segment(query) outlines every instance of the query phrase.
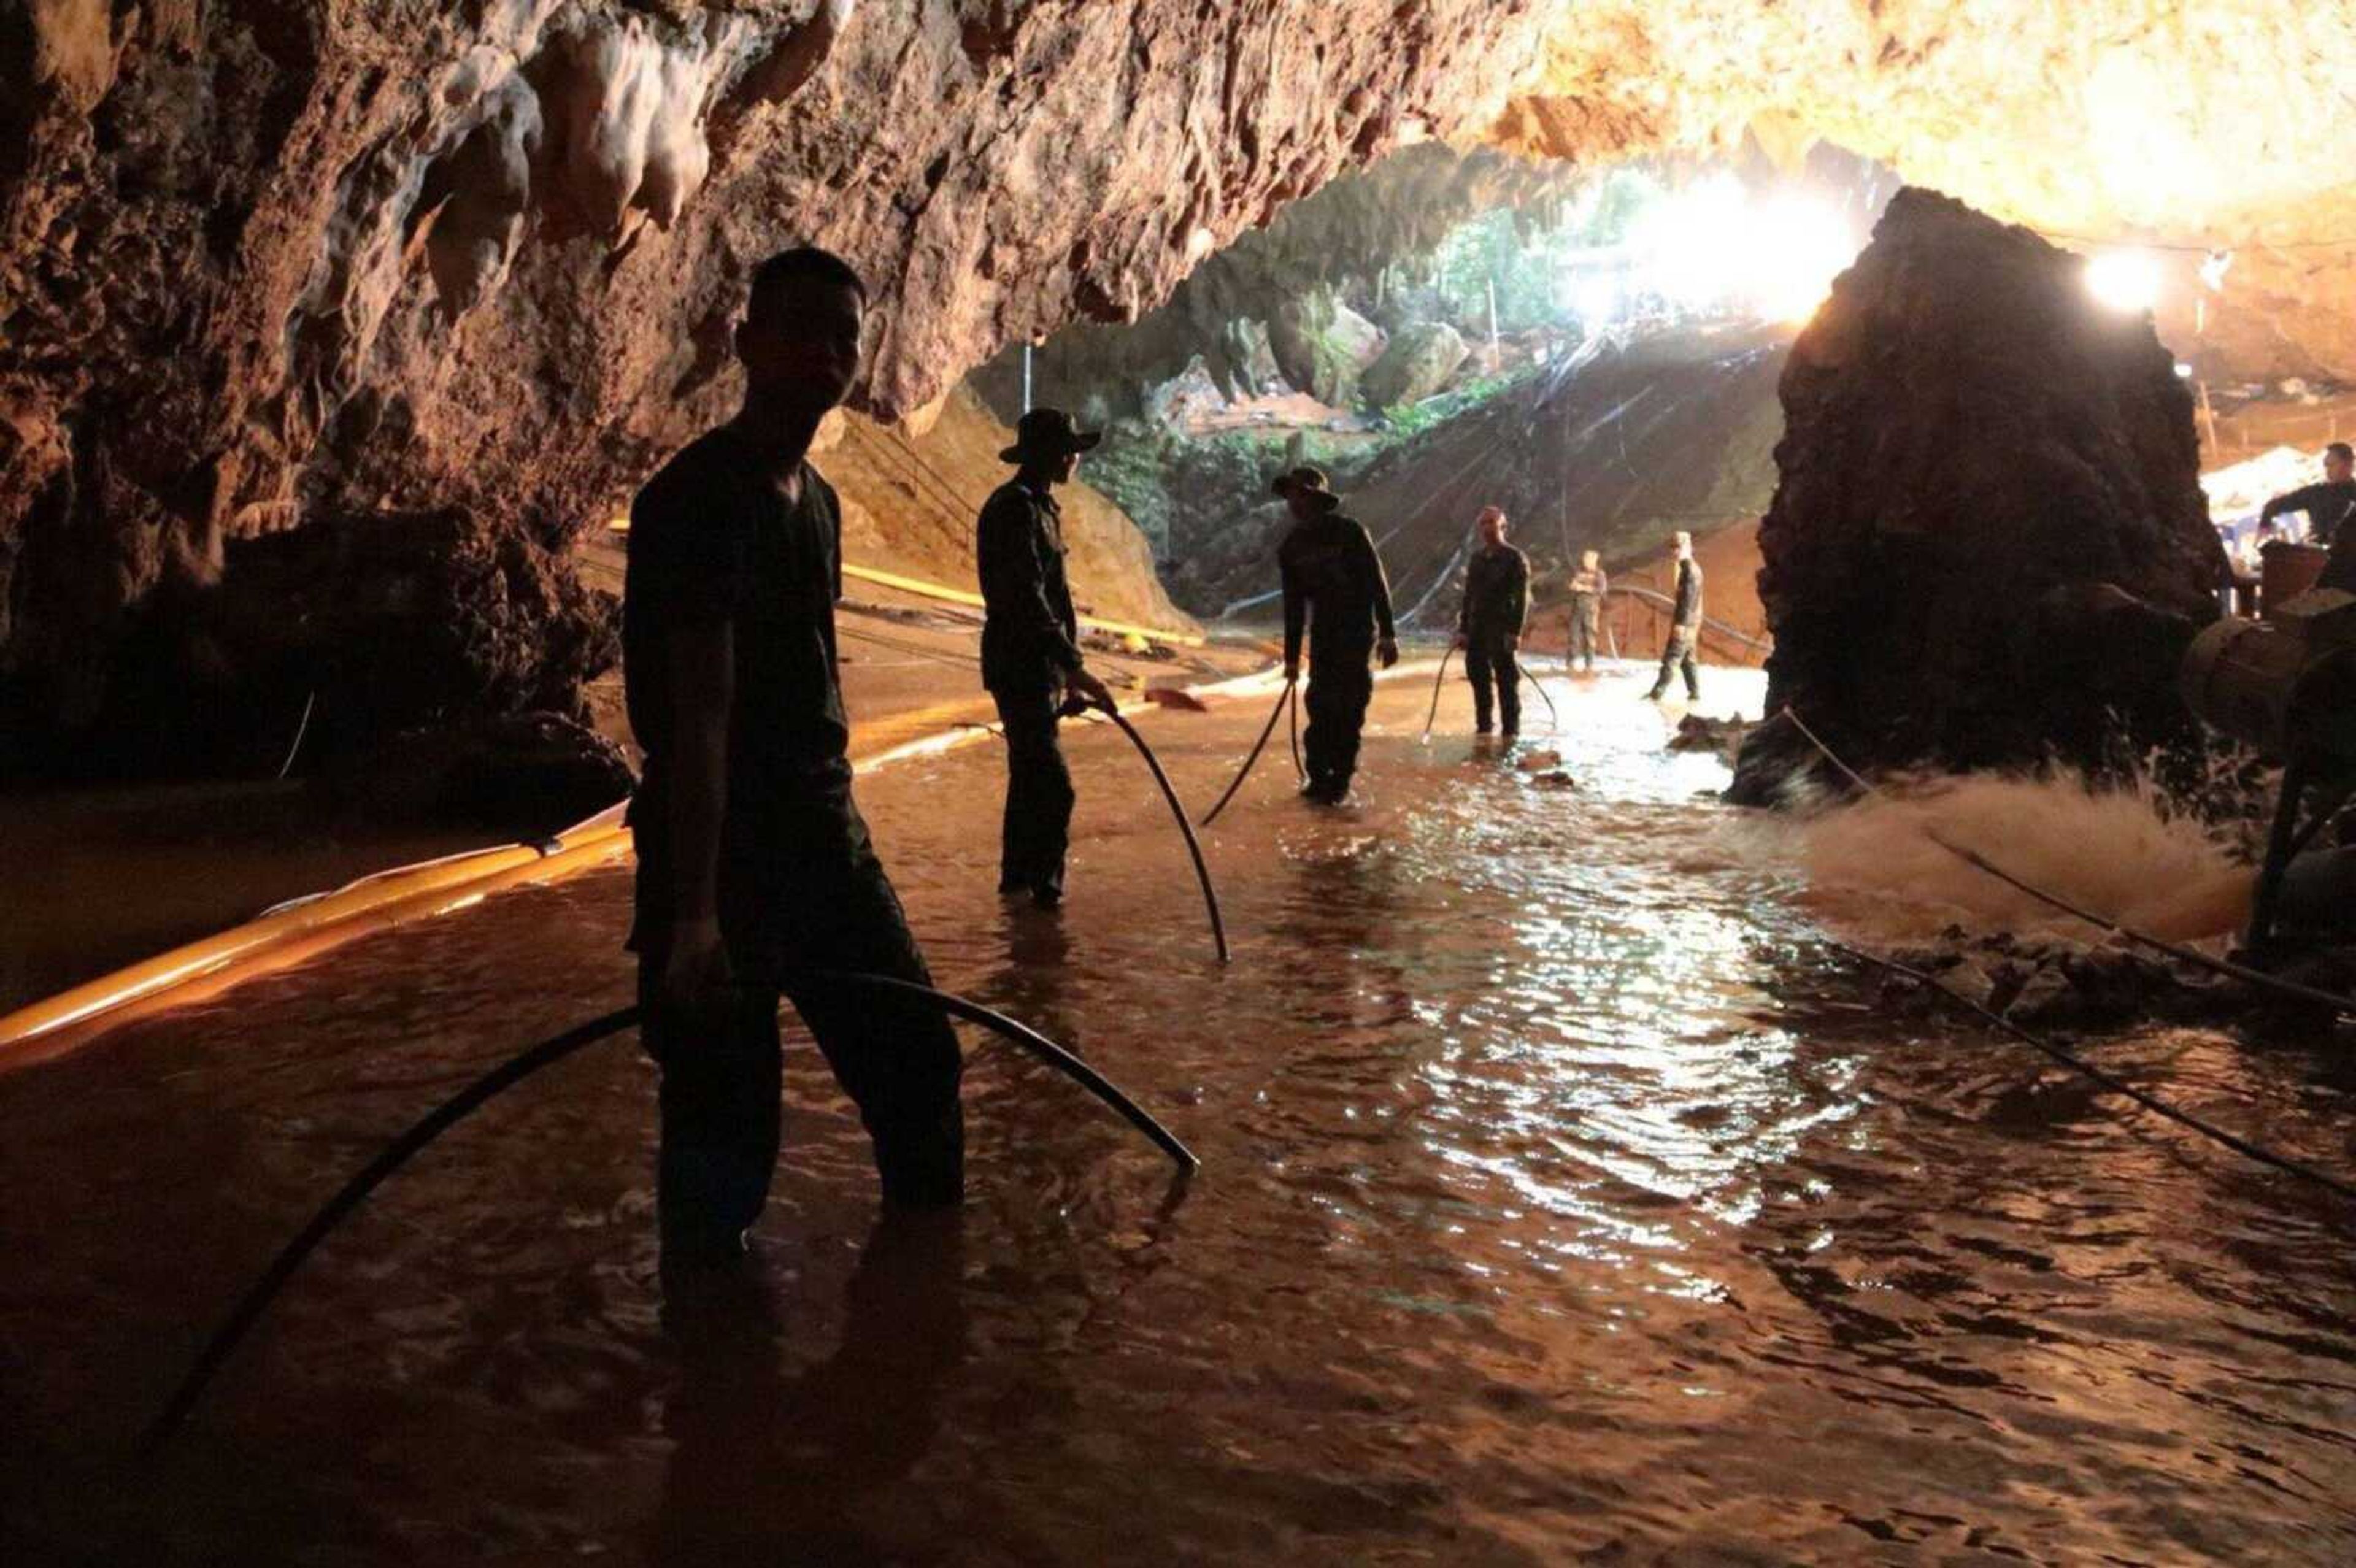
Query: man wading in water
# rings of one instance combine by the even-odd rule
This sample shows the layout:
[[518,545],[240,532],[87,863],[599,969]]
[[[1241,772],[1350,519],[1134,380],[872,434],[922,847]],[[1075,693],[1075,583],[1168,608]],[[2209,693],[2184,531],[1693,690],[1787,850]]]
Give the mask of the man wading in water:
[[1056,732],[1060,715],[1091,703],[1110,709],[1111,694],[1082,665],[1076,614],[1067,582],[1060,516],[1051,487],[1072,479],[1081,453],[1098,445],[1101,435],[1079,432],[1063,411],[1041,406],[1022,416],[1015,443],[999,455],[1020,467],[1015,476],[993,493],[980,512],[977,538],[980,580],[987,611],[981,644],[982,677],[997,706],[1007,746],[1008,781],[1002,827],[1000,893],[1030,896],[1038,906],[1052,909],[1061,902],[1074,790]]
[[1505,541],[1507,521],[1505,513],[1494,506],[1483,508],[1477,524],[1483,544],[1468,563],[1456,643],[1465,653],[1465,674],[1473,689],[1477,734],[1488,735],[1492,728],[1492,686],[1504,740],[1510,741],[1517,736],[1520,712],[1517,648],[1527,617],[1530,573],[1526,555]]
[[1703,618],[1702,598],[1703,583],[1702,571],[1693,555],[1691,535],[1681,530],[1674,535],[1676,571],[1671,625],[1665,645],[1657,679],[1646,699],[1658,701],[1667,691],[1673,674],[1681,669],[1688,700],[1697,702],[1700,697],[1696,650]]
[[927,971],[854,803],[836,661],[833,606],[840,594],[840,517],[835,493],[804,459],[819,420],[847,394],[858,369],[865,292],[849,265],[824,251],[799,248],[757,267],[734,344],[748,381],[742,411],[677,453],[634,500],[624,613],[627,709],[647,763],[630,809],[638,860],[635,930],[646,1048],[661,1068],[658,1211],[665,1270],[739,1258],[770,1186],[780,1142],[779,987],[788,995],[869,1129],[887,1204],[908,1209],[955,1205],[963,1196],[959,1048],[947,1021],[928,1005],[797,986],[788,969],[856,970],[929,985]]
[[1377,651],[1385,669],[1396,664],[1398,656],[1387,581],[1372,539],[1362,524],[1342,514],[1322,471],[1300,466],[1277,477],[1273,492],[1285,498],[1295,522],[1279,549],[1285,627],[1284,656],[1287,680],[1298,680],[1304,622],[1310,623],[1312,676],[1306,697],[1309,722],[1303,741],[1309,779],[1302,795],[1319,804],[1336,804],[1346,795],[1355,771],[1365,709],[1371,696],[1370,652]]

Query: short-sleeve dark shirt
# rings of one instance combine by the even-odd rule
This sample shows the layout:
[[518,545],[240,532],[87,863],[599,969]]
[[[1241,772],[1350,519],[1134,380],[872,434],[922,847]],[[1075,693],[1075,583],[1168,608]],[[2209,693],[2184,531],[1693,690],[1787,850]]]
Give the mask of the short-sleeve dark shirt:
[[671,639],[682,630],[730,624],[734,656],[734,699],[729,722],[726,809],[723,827],[723,859],[775,849],[766,841],[806,817],[812,803],[847,796],[849,729],[840,692],[833,612],[841,592],[840,510],[834,491],[806,462],[799,470],[799,497],[790,504],[742,439],[723,427],[682,448],[640,491],[632,506],[623,629],[627,714],[647,760],[630,813],[639,861],[639,930],[634,946],[662,922],[672,874],[668,844],[676,727],[669,667]]

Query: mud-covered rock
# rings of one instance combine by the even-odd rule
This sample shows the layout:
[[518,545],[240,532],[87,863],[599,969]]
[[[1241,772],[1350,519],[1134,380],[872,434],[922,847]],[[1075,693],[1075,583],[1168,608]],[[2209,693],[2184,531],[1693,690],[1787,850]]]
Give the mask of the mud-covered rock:
[[[2110,761],[2120,734],[2139,744],[2183,732],[2172,661],[2150,657],[2122,675],[2104,655],[2103,622],[2052,610],[2072,590],[2112,583],[2167,617],[2213,619],[2221,555],[2201,491],[2190,396],[2147,318],[2099,306],[2085,289],[2083,259],[1934,194],[1910,188],[1894,198],[1869,246],[1794,347],[1780,387],[1786,421],[1776,496],[1761,530],[1761,594],[1774,638],[1767,712],[1791,707],[1853,766],[1976,769],[2060,760],[2094,770]],[[1770,804],[1793,746],[1788,735],[1742,758],[1735,798]]]

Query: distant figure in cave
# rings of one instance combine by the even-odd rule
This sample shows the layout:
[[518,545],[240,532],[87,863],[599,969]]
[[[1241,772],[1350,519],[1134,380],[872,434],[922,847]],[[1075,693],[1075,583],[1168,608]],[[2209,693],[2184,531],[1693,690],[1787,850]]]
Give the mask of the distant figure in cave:
[[1465,676],[1472,687],[1477,733],[1485,736],[1492,731],[1493,690],[1503,739],[1510,741],[1517,736],[1520,713],[1517,647],[1526,624],[1529,597],[1529,565],[1526,554],[1506,542],[1507,518],[1502,508],[1484,507],[1476,522],[1483,544],[1468,563],[1455,645],[1465,652]]
[[634,500],[623,619],[628,714],[647,760],[630,810],[638,862],[634,930],[646,1050],[660,1066],[658,1218],[666,1277],[740,1259],[770,1186],[780,1143],[779,990],[790,997],[870,1132],[888,1207],[932,1210],[958,1203],[963,1190],[959,1047],[947,1021],[930,1006],[800,986],[787,966],[867,972],[929,985],[926,968],[853,800],[832,617],[841,589],[840,512],[834,492],[805,458],[819,420],[845,396],[859,368],[865,289],[840,257],[808,247],[777,253],[755,268],[734,345],[747,379],[741,411],[675,453]]
[[1111,707],[1110,693],[1082,664],[1075,607],[1068,587],[1060,512],[1051,489],[1073,478],[1081,454],[1099,444],[1100,433],[1077,432],[1068,413],[1040,406],[1021,417],[1015,444],[1001,452],[1001,460],[1018,465],[1015,475],[992,494],[980,511],[977,533],[979,575],[986,607],[981,646],[982,677],[1001,719],[1009,770],[1001,833],[1001,895],[1029,897],[1038,908],[1055,909],[1062,901],[1074,788],[1058,738],[1059,719],[1089,704]]
[[2356,511],[2356,454],[2347,442],[2334,442],[2326,448],[2323,460],[2324,481],[2276,496],[2265,503],[2258,518],[2261,534],[2272,528],[2276,516],[2293,510],[2304,512],[2308,520],[2308,542],[2323,547],[2333,546],[2351,511]]
[[1321,470],[1301,466],[1279,475],[1271,488],[1285,500],[1295,523],[1279,548],[1284,615],[1284,657],[1287,680],[1298,680],[1304,624],[1308,627],[1311,658],[1303,796],[1318,804],[1338,804],[1346,795],[1355,773],[1364,719],[1372,690],[1371,654],[1387,669],[1398,659],[1389,587],[1378,553],[1364,525],[1343,514]]
[[1664,648],[1658,677],[1646,699],[1657,701],[1665,695],[1674,674],[1681,669],[1688,700],[1697,702],[1700,697],[1697,648],[1703,618],[1703,573],[1693,553],[1691,534],[1680,530],[1673,536],[1676,553],[1676,571],[1671,624]]
[[1597,647],[1601,640],[1602,605],[1609,590],[1608,576],[1601,566],[1599,553],[1590,549],[1581,553],[1580,570],[1569,579],[1570,612],[1567,660],[1578,659],[1585,672],[1592,673]]

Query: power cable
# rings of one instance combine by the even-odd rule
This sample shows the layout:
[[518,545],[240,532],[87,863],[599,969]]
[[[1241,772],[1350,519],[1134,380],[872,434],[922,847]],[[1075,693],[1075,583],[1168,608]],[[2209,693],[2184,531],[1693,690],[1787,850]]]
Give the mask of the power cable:
[[2263,1165],[2313,1182],[2346,1198],[2356,1198],[2356,1186],[2290,1157],[2273,1151],[2166,1103],[2102,1068],[2047,1040],[1990,1008],[1946,986],[1929,974],[1899,962],[1834,941],[1827,944],[1847,955],[1914,981],[1942,994],[2058,1062],[2150,1111]]

